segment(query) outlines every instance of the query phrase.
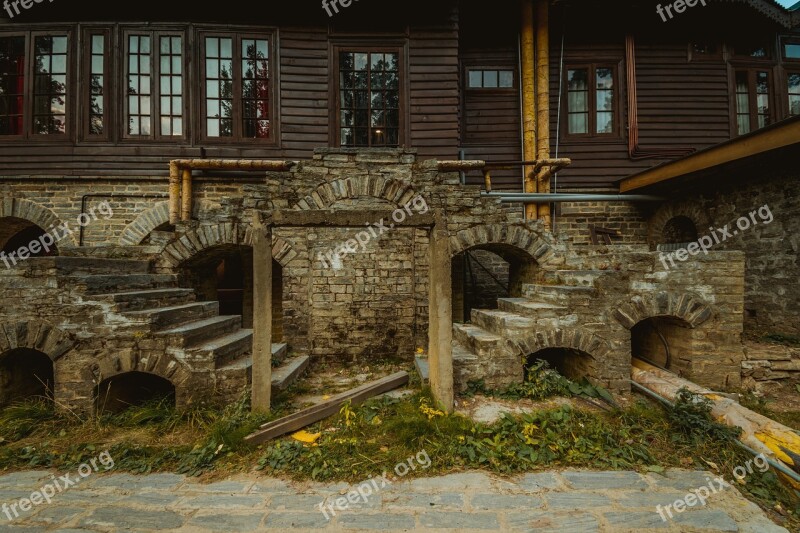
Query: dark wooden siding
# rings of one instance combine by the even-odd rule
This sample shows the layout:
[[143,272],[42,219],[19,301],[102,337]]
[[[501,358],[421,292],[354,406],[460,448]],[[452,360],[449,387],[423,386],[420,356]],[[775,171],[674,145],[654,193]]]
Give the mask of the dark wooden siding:
[[[518,20],[519,5],[516,1],[496,5],[487,10],[485,4],[462,6],[461,13],[460,51],[461,61],[461,148],[466,159],[477,159],[489,161],[517,161],[522,159],[521,140],[518,58],[518,26],[508,22]],[[517,88],[511,91],[471,90],[467,89],[467,69],[471,67],[500,67],[513,69]],[[494,171],[493,176],[493,187],[498,190],[520,190],[522,181],[521,170],[508,171]],[[470,174],[469,183],[482,183],[482,175]]]
[[454,9],[449,20],[444,23],[435,25],[412,27],[410,31],[409,44],[409,92],[410,114],[410,147],[418,149],[420,158],[457,159],[459,125],[458,108],[459,104],[458,37],[457,11]]

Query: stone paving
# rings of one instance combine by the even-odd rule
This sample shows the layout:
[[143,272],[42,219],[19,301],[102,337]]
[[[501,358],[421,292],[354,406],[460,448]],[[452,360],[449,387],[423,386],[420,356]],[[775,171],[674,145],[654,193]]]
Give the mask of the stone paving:
[[[529,474],[508,479],[477,472],[411,480],[391,480],[372,495],[344,510],[328,509],[329,521],[320,510],[320,503],[345,506],[347,492],[355,488],[349,484],[293,483],[255,475],[239,476],[207,485],[173,473],[136,476],[125,474],[95,474],[37,506],[10,522],[1,512],[0,530],[25,532],[154,531],[207,532],[292,531],[422,531],[440,529],[455,531],[535,531],[539,532],[648,531],[678,532],[711,531],[762,533],[787,531],[771,522],[759,508],[731,488],[710,496],[705,507],[698,505],[664,522],[656,511],[656,505],[664,506],[685,497],[688,491],[707,485],[709,474],[697,471],[671,470],[665,475],[626,472],[561,471]],[[0,500],[10,506],[52,480],[52,472],[38,471],[0,475]]]

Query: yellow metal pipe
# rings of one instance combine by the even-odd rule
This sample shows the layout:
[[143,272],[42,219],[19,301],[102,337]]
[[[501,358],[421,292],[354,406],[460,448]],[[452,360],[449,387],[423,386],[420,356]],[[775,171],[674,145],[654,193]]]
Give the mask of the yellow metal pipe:
[[[536,159],[536,128],[535,71],[534,67],[536,59],[535,54],[535,36],[533,0],[521,0],[521,69],[523,132],[523,160],[532,161]],[[538,193],[535,171],[533,167],[524,167],[524,173],[525,193]],[[526,204],[526,219],[537,219],[538,211],[536,204]]]
[[181,194],[182,198],[181,221],[186,222],[192,219],[193,204],[192,177],[192,170],[189,168],[182,168],[182,189]]
[[[536,160],[545,160],[550,158],[550,93],[549,86],[550,82],[549,69],[549,0],[537,0],[536,25],[536,75],[537,153]],[[536,176],[538,193],[550,193],[550,172],[539,171]],[[544,221],[545,227],[549,228],[551,224],[550,207],[549,203],[540,203],[538,207],[538,218]]]
[[171,225],[178,224],[180,217],[180,168],[176,161],[170,161],[169,196],[169,220]]

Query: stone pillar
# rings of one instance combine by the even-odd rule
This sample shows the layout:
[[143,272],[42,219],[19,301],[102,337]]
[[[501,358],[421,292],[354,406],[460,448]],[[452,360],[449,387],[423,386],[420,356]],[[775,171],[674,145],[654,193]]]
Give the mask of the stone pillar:
[[452,297],[451,258],[446,221],[441,211],[435,213],[435,224],[431,231],[429,250],[430,259],[429,264],[430,271],[429,280],[430,285],[429,300],[429,346],[430,384],[434,398],[442,409],[452,413],[454,405],[453,361],[452,352]]
[[271,228],[264,225],[260,217],[260,213],[255,213],[252,232],[253,256],[253,323],[252,392],[251,409],[256,410],[269,410],[271,401],[272,309],[272,241]]

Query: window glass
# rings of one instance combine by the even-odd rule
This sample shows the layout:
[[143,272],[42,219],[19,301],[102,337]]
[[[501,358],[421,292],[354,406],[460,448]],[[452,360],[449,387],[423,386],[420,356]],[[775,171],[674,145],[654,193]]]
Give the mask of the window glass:
[[34,42],[33,129],[33,134],[66,134],[67,72],[67,36],[35,36]]

